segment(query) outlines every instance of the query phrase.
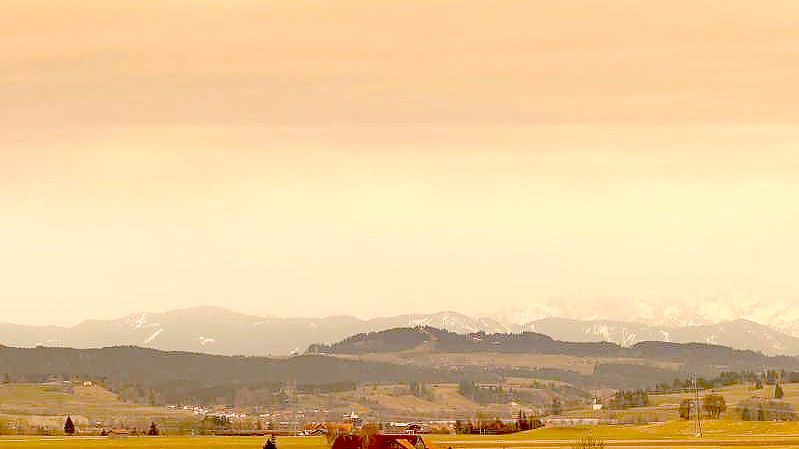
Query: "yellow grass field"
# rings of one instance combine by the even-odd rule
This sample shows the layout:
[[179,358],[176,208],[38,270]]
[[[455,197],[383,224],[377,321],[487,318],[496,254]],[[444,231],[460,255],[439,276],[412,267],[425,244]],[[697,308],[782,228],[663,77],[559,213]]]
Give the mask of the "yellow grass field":
[[[580,436],[591,435],[604,439],[607,447],[663,449],[677,447],[687,449],[718,447],[761,448],[799,447],[799,424],[751,423],[731,423],[722,421],[710,425],[704,438],[698,439],[691,436],[690,427],[687,423],[673,422],[658,426],[605,426],[590,428],[544,429],[502,436],[450,435],[433,435],[424,437],[433,449],[517,449],[569,448]],[[106,438],[60,437],[0,437],[0,448],[39,449],[102,449],[106,448],[133,449],[209,449],[224,448],[239,449],[244,448],[261,449],[265,438],[257,437],[133,437],[113,439]],[[327,449],[325,439],[320,437],[280,437],[277,442],[279,449]]]
[[[266,439],[258,437],[132,437],[112,439],[103,437],[91,438],[76,437],[68,438],[64,437],[56,438],[25,437],[21,438],[11,437],[1,437],[0,442],[0,448],[40,449],[102,449],[109,448],[144,449],[194,449],[220,449],[224,448],[239,449],[247,448],[261,449]],[[328,449],[324,438],[310,437],[284,437],[278,439],[278,448],[283,449]]]

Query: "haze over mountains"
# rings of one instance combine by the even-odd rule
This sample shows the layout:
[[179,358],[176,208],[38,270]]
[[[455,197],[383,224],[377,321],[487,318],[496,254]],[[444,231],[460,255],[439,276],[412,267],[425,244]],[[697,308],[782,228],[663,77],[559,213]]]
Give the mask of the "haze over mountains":
[[333,343],[355,334],[404,327],[427,326],[462,334],[483,331],[489,333],[505,333],[531,331],[544,334],[558,340],[578,342],[595,342],[606,341],[631,346],[642,341],[690,342],[709,343],[762,352],[769,355],[799,355],[799,339],[763,325],[747,320],[726,321],[715,324],[677,327],[655,326],[632,322],[604,320],[578,320],[562,318],[545,318],[520,325],[501,322],[493,319],[475,318],[453,312],[401,315],[364,320],[349,316],[335,316],[323,318],[267,318],[238,313],[215,307],[201,307],[158,313],[140,313],[114,320],[87,320],[74,327],[30,326],[0,323],[0,344],[19,347],[48,346],[63,346],[79,348],[93,348],[120,345],[134,345],[165,350],[177,350],[229,355],[281,355],[304,352],[309,345],[316,343]]

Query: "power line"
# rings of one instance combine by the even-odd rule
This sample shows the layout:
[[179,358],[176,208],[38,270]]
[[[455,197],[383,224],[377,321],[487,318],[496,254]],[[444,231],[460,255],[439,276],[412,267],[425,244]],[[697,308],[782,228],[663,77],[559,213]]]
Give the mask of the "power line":
[[697,383],[697,377],[694,372],[690,377],[691,388],[694,394],[695,416],[695,437],[702,437],[702,415],[700,397],[700,389]]

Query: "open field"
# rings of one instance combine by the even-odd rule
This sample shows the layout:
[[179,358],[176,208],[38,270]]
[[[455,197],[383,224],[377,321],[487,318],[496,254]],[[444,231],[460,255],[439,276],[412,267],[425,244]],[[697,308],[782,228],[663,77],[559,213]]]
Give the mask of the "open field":
[[[457,442],[452,447],[470,447],[477,443],[489,440],[500,440],[509,447],[530,440],[554,440],[573,439],[590,435],[605,439],[656,440],[671,440],[693,439],[693,422],[676,420],[665,423],[642,425],[605,425],[590,427],[560,428],[546,428],[500,436],[460,435],[431,435],[430,439],[440,446],[448,442]],[[774,437],[795,437],[799,443],[799,422],[748,422],[719,420],[721,421],[705,421],[704,426],[704,434],[706,439],[732,439]]]
[[[143,429],[152,421],[173,424],[183,421],[190,421],[195,419],[190,413],[169,409],[165,407],[155,407],[122,401],[116,394],[96,385],[86,386],[55,382],[43,384],[0,384],[0,421],[8,425],[20,425],[33,429],[40,428],[61,429],[66,415],[70,415],[80,428],[92,427],[99,421],[109,428],[117,426],[123,423]],[[1,435],[7,429],[0,429]]]
[[[42,438],[34,437],[24,438],[6,437],[0,439],[0,448],[40,449],[103,449],[107,448],[146,449],[150,448],[167,449],[201,449],[230,448],[241,449],[245,448],[260,449],[266,439],[258,437],[135,437],[112,439],[102,437]],[[278,448],[283,449],[328,449],[324,438],[310,437],[284,437],[278,439]]]
[[[572,429],[545,429],[504,436],[440,435],[425,437],[436,449],[519,449],[567,448],[580,436],[591,434],[604,438],[608,447],[661,449],[677,447],[684,449],[718,447],[759,448],[799,447],[799,437],[795,434],[799,429],[797,425],[778,427],[775,432],[767,429],[768,423],[753,423],[742,428],[716,428],[719,433],[699,439],[686,435],[688,428],[684,423],[676,423],[655,428],[622,426]],[[260,449],[265,439],[256,437],[132,437],[120,439],[73,437],[1,437],[0,448],[39,449],[115,449],[182,449],[247,448]],[[320,437],[282,437],[278,439],[278,449],[326,449],[325,439]],[[795,432],[793,437],[787,432]]]
[[723,447],[727,446],[744,447],[799,447],[799,422],[768,422],[740,421],[724,419],[704,422],[704,435],[701,439],[694,437],[693,422],[675,420],[663,423],[640,425],[621,425],[574,428],[545,428],[503,436],[450,435],[437,435],[429,437],[439,448],[468,449],[516,449],[558,447],[568,447],[578,438],[589,435],[603,439],[609,447],[646,447],[650,448],[693,447]]
[[[425,384],[425,394],[418,396],[412,395],[407,384],[377,384],[359,385],[355,390],[321,395],[297,394],[297,404],[303,409],[326,408],[331,409],[335,407],[345,412],[353,410],[362,415],[370,415],[374,417],[384,417],[389,420],[397,420],[412,421],[422,419],[469,419],[481,414],[485,416],[509,416],[518,410],[518,406],[512,406],[507,403],[480,404],[460,394],[458,390],[458,384],[448,383]],[[561,396],[550,389],[544,387],[544,383],[537,387],[533,387],[534,379],[525,379],[507,378],[503,387],[525,392],[540,405],[551,403],[552,399]],[[548,380],[545,384],[559,384]]]
[[[151,421],[156,422],[163,431],[172,432],[178,427],[186,428],[200,419],[180,410],[172,410],[164,406],[157,407],[122,401],[119,396],[101,387],[94,385],[89,387],[54,382],[43,384],[0,384],[0,434],[9,433],[8,425],[21,426],[30,434],[42,429],[60,432],[66,415],[70,415],[80,429],[99,427],[109,428],[126,426],[146,429]],[[507,405],[494,404],[482,406],[460,395],[456,384],[431,384],[427,386],[431,397],[417,397],[410,394],[407,384],[387,384],[383,385],[361,385],[352,391],[323,394],[297,394],[298,407],[305,410],[332,409],[335,416],[351,411],[374,416],[399,417],[410,420],[422,417],[472,417],[479,411],[492,416],[509,414],[511,409]]]
[[[0,384],[0,423],[23,424],[32,432],[39,428],[55,430],[61,429],[66,415],[71,415],[79,428],[95,427],[97,422],[103,423],[102,427],[109,428],[124,425],[131,427],[146,428],[152,420],[166,430],[184,427],[200,419],[189,413],[160,406],[155,407],[121,400],[119,396],[97,385],[86,387],[80,385],[53,382],[41,384]],[[330,410],[332,416],[339,416],[343,413],[354,411],[362,415],[400,420],[460,418],[467,419],[481,413],[487,416],[508,416],[517,409],[507,404],[491,404],[481,405],[459,394],[457,383],[426,384],[426,394],[422,397],[413,396],[407,384],[372,384],[360,385],[353,391],[313,394],[300,393],[296,395],[296,406],[302,410]],[[533,381],[522,379],[507,385],[519,390],[535,391],[542,404],[548,403],[557,395],[546,388],[533,389],[525,386]],[[0,436],[8,431],[0,426]],[[309,419],[324,419],[315,416],[308,414]]]
[[581,374],[590,375],[598,364],[603,363],[645,365],[676,371],[682,367],[681,363],[666,361],[655,361],[643,359],[614,357],[584,357],[556,354],[507,353],[485,352],[457,353],[433,352],[428,350],[418,349],[407,351],[363,354],[355,355],[336,355],[336,357],[370,361],[375,361],[400,364],[410,364],[443,368],[458,366],[477,366],[498,368],[540,369],[550,368],[574,371]]
[[[404,417],[409,420],[422,416],[436,417],[443,416],[472,416],[481,409],[480,405],[460,395],[456,384],[431,384],[426,387],[430,395],[429,397],[417,397],[409,393],[408,385],[395,384],[393,385],[371,385],[359,386],[356,391],[336,394],[336,400],[348,399],[352,404],[358,404],[363,413],[372,412],[385,416]],[[493,411],[500,409],[496,406],[492,408],[481,407]]]
[[[587,407],[577,408],[564,411],[562,415],[573,417],[587,417],[614,418],[624,422],[634,423],[658,421],[670,421],[678,419],[678,408],[681,399],[691,395],[684,393],[657,394],[649,394],[651,405],[643,407],[637,407],[620,410],[607,409],[597,412]],[[735,421],[740,420],[740,410],[737,405],[742,401],[754,398],[772,399],[774,395],[774,385],[767,385],[762,389],[755,389],[753,384],[743,384],[718,388],[711,392],[723,395],[728,408],[721,416],[721,421]],[[782,384],[785,395],[781,401],[791,405],[795,411],[799,412],[799,384],[795,383]],[[782,425],[779,423],[771,423],[770,427]]]
[[[728,407],[734,406],[740,401],[755,397],[765,398],[769,399],[774,397],[774,385],[765,385],[763,389],[758,390],[754,388],[753,384],[744,384],[742,385],[735,385],[721,388],[716,391],[724,396]],[[797,410],[799,410],[799,383],[786,383],[782,385],[785,396],[780,400],[791,404]],[[686,396],[683,394],[668,394],[666,395],[650,395],[650,399],[653,405],[675,405],[679,403],[681,397]]]

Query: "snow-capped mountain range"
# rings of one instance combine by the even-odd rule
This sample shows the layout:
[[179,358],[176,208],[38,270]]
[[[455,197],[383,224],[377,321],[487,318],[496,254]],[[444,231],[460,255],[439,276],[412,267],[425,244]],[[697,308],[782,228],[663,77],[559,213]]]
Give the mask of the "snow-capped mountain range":
[[528,323],[523,326],[524,330],[542,333],[559,340],[580,342],[599,341],[608,341],[617,343],[623,346],[630,346],[642,341],[660,341],[680,343],[699,342],[727,346],[739,349],[750,349],[769,355],[799,355],[799,339],[769,327],[744,319],[724,321],[714,324],[709,324],[682,326],[655,326],[632,322],[605,320],[579,320],[560,318],[546,318]]
[[230,355],[284,355],[303,352],[311,343],[332,343],[357,333],[377,331],[400,327],[430,326],[458,333],[483,331],[488,333],[539,332],[564,341],[610,341],[626,346],[642,341],[697,342],[723,345],[741,349],[751,349],[770,355],[799,355],[799,338],[748,320],[733,320],[710,324],[682,326],[655,326],[635,322],[603,320],[581,320],[561,318],[545,318],[521,324],[511,324],[492,319],[471,317],[455,312],[403,315],[363,320],[349,316],[335,316],[324,318],[267,318],[233,312],[222,308],[202,307],[158,313],[140,313],[114,320],[88,320],[74,327],[28,326],[0,323],[0,345],[30,347],[38,345],[84,348],[120,345],[133,345],[165,350],[178,350]]

